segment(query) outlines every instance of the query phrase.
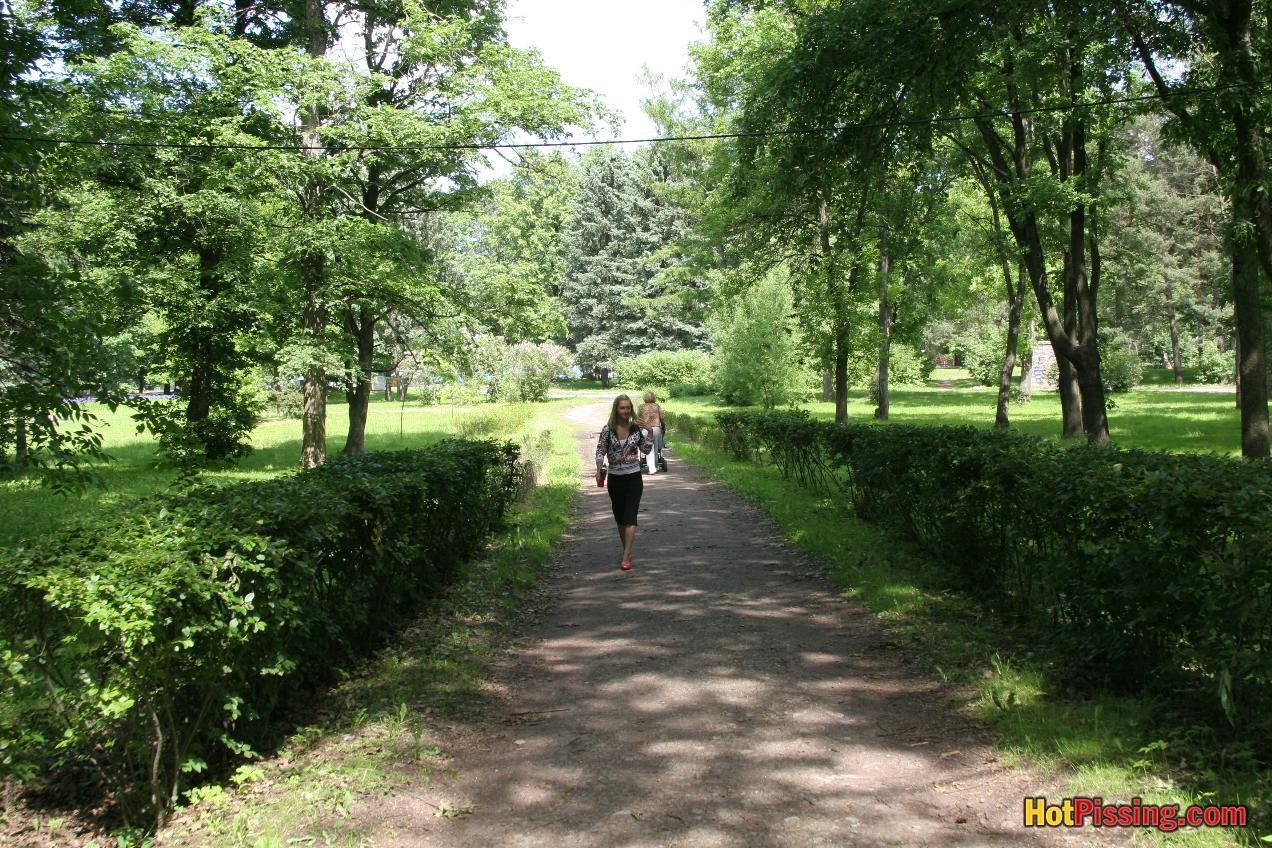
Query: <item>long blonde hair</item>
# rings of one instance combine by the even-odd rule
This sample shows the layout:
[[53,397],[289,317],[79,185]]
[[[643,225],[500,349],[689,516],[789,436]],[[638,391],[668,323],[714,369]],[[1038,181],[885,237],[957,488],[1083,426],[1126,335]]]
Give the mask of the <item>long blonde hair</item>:
[[608,425],[612,433],[616,433],[616,429],[620,422],[618,410],[619,406],[622,401],[626,400],[631,410],[631,413],[626,423],[629,428],[634,426],[636,411],[630,397],[626,394],[620,394],[613,401],[609,418]]

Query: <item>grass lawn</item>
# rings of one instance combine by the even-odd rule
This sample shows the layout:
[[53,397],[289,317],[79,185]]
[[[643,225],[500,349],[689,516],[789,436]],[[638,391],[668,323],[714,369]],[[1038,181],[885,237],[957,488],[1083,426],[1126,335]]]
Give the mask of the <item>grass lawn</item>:
[[[1128,392],[1110,395],[1114,406],[1109,410],[1110,436],[1119,446],[1182,452],[1213,452],[1234,456],[1240,456],[1240,417],[1231,388],[1224,391],[1203,390],[1175,391],[1172,376],[1170,386],[1151,385]],[[890,393],[890,423],[992,426],[997,402],[996,389],[977,386],[964,369],[937,368],[924,386],[895,386]],[[1029,404],[1012,404],[1009,413],[1013,427],[1025,434],[1058,438],[1060,429],[1060,397],[1054,393],[1037,393]],[[664,404],[671,416],[677,411],[707,414],[726,408],[713,398],[676,398]],[[848,417],[855,422],[873,422],[873,406],[863,389],[849,392]],[[817,402],[801,404],[816,417],[831,421],[834,416],[834,403]],[[1155,379],[1157,370],[1147,372]]]
[[[0,513],[7,519],[0,526],[0,548],[22,539],[36,539],[73,516],[92,510],[106,509],[161,489],[179,477],[176,470],[162,464],[153,436],[138,435],[130,413],[123,407],[112,413],[104,407],[89,406],[104,434],[104,450],[114,460],[93,466],[104,485],[90,487],[81,495],[60,495],[41,485],[34,475],[0,481]],[[424,406],[409,400],[404,404],[372,397],[366,428],[366,449],[375,450],[420,447],[454,434],[456,423],[475,411],[499,408],[493,404],[476,407]],[[253,452],[235,465],[203,472],[202,478],[213,482],[265,478],[299,469],[301,421],[293,419],[262,421],[252,434]],[[348,429],[348,405],[333,398],[328,404],[327,443],[329,455],[341,451]],[[555,401],[546,406],[556,407],[569,401]]]

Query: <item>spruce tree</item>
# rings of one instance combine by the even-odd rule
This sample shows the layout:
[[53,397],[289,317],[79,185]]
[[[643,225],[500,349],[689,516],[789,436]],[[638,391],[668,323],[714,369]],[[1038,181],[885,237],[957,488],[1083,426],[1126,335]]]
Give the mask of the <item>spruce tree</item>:
[[681,286],[674,276],[663,273],[674,260],[664,250],[681,234],[686,224],[679,211],[658,201],[650,185],[653,177],[647,160],[610,149],[598,149],[584,157],[572,214],[565,236],[566,274],[563,291],[569,329],[568,339],[584,372],[613,366],[615,360],[655,350],[671,350],[701,346],[706,331],[689,317],[675,290]]

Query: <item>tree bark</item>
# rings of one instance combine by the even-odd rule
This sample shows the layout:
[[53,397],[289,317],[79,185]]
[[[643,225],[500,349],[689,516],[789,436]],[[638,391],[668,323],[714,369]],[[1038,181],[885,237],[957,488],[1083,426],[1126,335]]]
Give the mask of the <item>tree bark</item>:
[[19,414],[15,421],[15,466],[20,469],[27,467],[29,463],[29,446],[27,428],[27,419]]
[[343,452],[347,454],[356,454],[364,452],[366,427],[372,383],[370,374],[373,366],[376,319],[370,308],[364,305],[354,311],[351,307],[347,312],[345,318],[347,332],[354,336],[357,347],[357,367],[352,384],[352,391],[347,391],[349,427]]
[[[835,263],[830,238],[830,222],[828,206],[820,189],[817,193],[818,199],[818,235],[823,271],[830,292],[834,310],[833,336],[834,340],[834,379],[835,423],[846,423],[847,366],[850,340],[847,312],[846,295],[837,284]],[[853,279],[849,285],[850,289],[855,282],[856,264],[852,270]]]
[[879,420],[887,420],[889,416],[890,329],[895,312],[895,305],[889,301],[890,263],[888,251],[888,228],[885,223],[880,230],[880,276],[879,321],[881,335],[878,362],[876,370],[875,381],[878,398],[878,404],[874,412],[874,417]]
[[833,368],[824,368],[822,374],[822,394],[821,398],[823,402],[830,402],[834,400],[835,396],[835,383],[834,381],[835,373]]
[[[1033,388],[1033,352],[1037,342],[1037,324],[1036,319],[1031,317],[1028,332],[1029,351],[1022,359],[1021,368],[1022,368],[1019,392],[1020,399],[1026,402],[1031,400]],[[1019,271],[1021,279],[1019,283],[1023,303],[1024,275],[1023,266]]]
[[[187,407],[185,415],[187,422],[205,421],[210,415],[214,386],[217,376],[215,372],[219,359],[213,348],[216,343],[214,336],[221,329],[211,325],[196,325],[191,330],[190,342],[191,370],[185,391]],[[198,252],[199,258],[199,287],[202,300],[210,305],[216,298],[220,291],[219,268],[221,255],[215,248],[200,247]]]
[[1241,347],[1239,337],[1234,344],[1234,374],[1235,396],[1235,406],[1239,412],[1242,408],[1241,365]]
[[1240,394],[1242,455],[1248,460],[1269,457],[1269,422],[1267,380],[1266,375],[1264,325],[1260,295],[1260,264],[1253,245],[1247,242],[1233,244],[1232,251],[1232,282],[1239,343],[1238,376],[1240,383]]
[[[327,374],[322,364],[315,362],[308,365],[304,379],[304,409],[302,419],[302,445],[301,464],[303,468],[312,468],[324,463],[326,455],[326,440],[325,427],[327,392]],[[326,324],[326,316],[319,295],[326,274],[325,257],[320,251],[312,251],[304,257],[301,272],[306,298],[302,319],[303,332],[315,346],[319,343]]]
[[[325,423],[327,392],[327,379],[324,366],[318,362],[311,362],[305,372],[301,464],[305,468],[312,468],[325,463],[326,451]],[[312,246],[305,249],[300,261],[301,288],[304,294],[302,330],[310,344],[316,348],[321,345],[327,321],[326,307],[323,298],[327,278],[326,256],[322,247]],[[304,0],[307,54],[312,60],[325,57],[327,39],[324,0]],[[314,166],[321,157],[319,130],[322,118],[320,107],[316,103],[302,109],[302,142],[305,147],[304,154]],[[324,190],[315,168],[307,177],[303,200],[305,215],[312,219],[320,214]]]
[[1015,368],[1024,295],[1023,285],[1013,290],[1010,284],[1010,270],[1004,269],[1008,284],[1009,302],[1007,344],[1002,367],[1000,371],[995,423],[996,428],[1006,428],[1010,426],[1009,410],[1011,383]]
[[1175,306],[1173,286],[1168,292],[1166,305],[1169,323],[1171,346],[1171,363],[1174,373],[1174,381],[1176,385],[1180,385],[1184,382],[1181,351],[1179,343],[1179,336],[1176,311]]

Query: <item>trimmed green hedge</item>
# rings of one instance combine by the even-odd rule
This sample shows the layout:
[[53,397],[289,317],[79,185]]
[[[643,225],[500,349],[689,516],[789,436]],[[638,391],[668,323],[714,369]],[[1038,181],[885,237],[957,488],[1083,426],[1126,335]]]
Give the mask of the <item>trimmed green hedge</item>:
[[1211,455],[1182,455],[1058,443],[999,431],[966,427],[839,425],[812,421],[803,413],[722,412],[716,415],[722,439],[737,459],[769,460],[804,484],[842,493],[861,517],[905,532],[955,569],[965,591],[1002,613],[1048,624],[1075,681],[1126,690],[1162,685],[1179,690],[1209,692],[1233,724],[1256,736],[1269,728],[1266,705],[1272,701],[1272,462],[1242,462]]
[[419,451],[379,452],[335,458],[324,466],[284,477],[220,487],[203,485],[146,498],[118,514],[75,524],[40,546],[20,548],[0,558],[0,698],[0,753],[6,773],[29,780],[86,769],[132,823],[159,818],[194,773],[226,764],[268,737],[268,726],[304,693],[328,680],[341,662],[373,650],[391,628],[440,588],[501,523],[518,487],[517,448],[492,442],[449,440]]

